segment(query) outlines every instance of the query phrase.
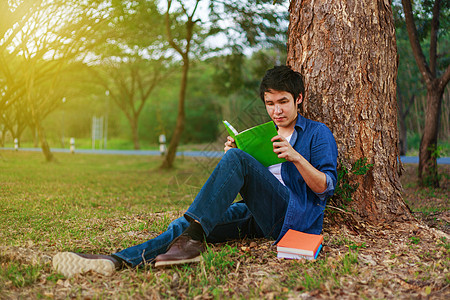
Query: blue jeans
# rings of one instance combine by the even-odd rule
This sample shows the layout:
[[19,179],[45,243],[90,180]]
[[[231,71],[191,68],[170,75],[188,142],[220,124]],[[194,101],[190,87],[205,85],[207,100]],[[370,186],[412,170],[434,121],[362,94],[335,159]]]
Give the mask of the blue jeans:
[[[199,221],[204,231],[208,242],[223,242],[229,240],[246,237],[254,238],[258,237],[277,238],[282,227],[289,200],[289,190],[276,179],[270,171],[251,156],[241,150],[233,148],[227,151],[184,215],[171,223],[165,232],[155,238],[141,244],[123,250],[113,255],[122,259],[132,267],[151,262],[158,255],[166,252],[168,245],[186,229],[192,220]],[[233,203],[239,192],[244,200]]]

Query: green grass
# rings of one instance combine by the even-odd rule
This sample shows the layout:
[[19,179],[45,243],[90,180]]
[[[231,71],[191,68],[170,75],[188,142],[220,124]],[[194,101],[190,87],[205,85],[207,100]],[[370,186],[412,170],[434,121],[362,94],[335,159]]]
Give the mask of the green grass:
[[[179,158],[173,170],[160,170],[161,158],[144,156],[83,155],[79,154],[55,153],[58,163],[46,163],[40,152],[26,152],[0,151],[0,158],[0,242],[0,287],[13,292],[18,288],[27,288],[36,297],[46,297],[66,279],[53,271],[48,260],[32,260],[27,251],[34,251],[50,257],[59,251],[71,251],[100,254],[113,252],[145,241],[161,232],[188,207],[218,161],[192,158]],[[243,290],[235,290],[229,282],[241,285],[242,274],[246,274],[249,263],[260,259],[250,252],[241,252],[236,245],[210,246],[203,255],[204,259],[200,264],[180,266],[165,270],[148,268],[119,272],[114,280],[119,280],[124,286],[119,293],[123,297],[151,297],[156,293],[161,297],[178,298],[182,293],[190,298],[205,294],[215,298],[227,298],[231,295],[238,298],[257,298],[267,290],[279,293],[283,283],[274,281],[280,275],[270,269],[266,271],[269,277],[256,277],[262,282],[246,284]],[[336,281],[338,277],[354,272],[355,261],[343,257],[339,267],[329,274],[329,262],[325,259],[317,263],[304,263],[310,271],[306,273],[298,269],[301,264],[288,264],[287,269],[292,283],[309,290],[319,286],[329,279]],[[84,299],[86,291],[81,286],[80,280],[85,285],[101,286],[101,282],[84,277],[68,279],[72,287],[66,296]],[[98,287],[93,287],[91,297],[109,298],[108,292],[98,292]],[[264,267],[265,258],[259,266]],[[272,250],[267,255],[275,256]]]
[[287,286],[296,286],[296,289],[301,290],[310,291],[319,289],[328,283],[331,288],[339,288],[341,285],[339,278],[347,276],[356,275],[358,272],[358,251],[350,251],[343,256],[338,258],[337,260],[330,260],[326,258],[314,262],[306,261],[294,261],[293,264],[294,267],[289,270],[288,277]]
[[[148,222],[147,216],[154,213],[186,209],[194,196],[192,188],[200,188],[210,170],[195,170],[198,160],[185,160],[174,170],[168,171],[158,170],[162,158],[139,156],[113,156],[56,154],[57,163],[45,163],[41,153],[16,152],[2,151],[0,155],[0,181],[1,185],[0,202],[0,240],[6,245],[19,245],[29,240],[35,243],[58,244],[61,249],[72,247],[72,241],[84,239],[88,235],[94,246],[105,246],[109,249],[115,243],[109,236],[134,231],[161,232],[171,220],[168,215],[161,215],[159,222]],[[190,176],[183,182],[173,180],[183,174],[188,174],[196,171],[196,176]],[[120,226],[114,229],[112,225]]]
[[[317,261],[295,261],[277,259],[275,249],[271,241],[263,240],[251,246],[248,240],[216,245],[209,244],[201,263],[164,269],[157,269],[150,266],[138,269],[126,269],[107,278],[92,274],[67,279],[56,273],[51,266],[51,257],[59,251],[71,251],[88,253],[107,254],[144,242],[164,231],[170,222],[181,215],[192,201],[216,164],[217,160],[189,158],[178,158],[174,170],[160,170],[161,157],[141,156],[90,155],[55,153],[58,163],[46,163],[42,154],[37,152],[0,151],[0,299],[19,298],[51,298],[55,299],[68,298],[113,299],[144,298],[194,298],[205,295],[210,298],[223,299],[290,298],[304,292],[320,290],[331,297],[338,295],[352,279],[362,276],[361,269],[368,268],[359,258],[359,252],[369,253],[373,250],[363,242],[356,242],[347,237],[336,234],[330,235],[325,242],[328,249],[321,252]],[[448,261],[429,266],[435,270],[448,269]],[[412,237],[408,242],[420,248],[426,242],[422,237],[417,245]],[[439,240],[439,248],[448,249],[448,240]],[[376,281],[372,280],[367,282],[375,289]],[[365,288],[356,293],[364,294]]]

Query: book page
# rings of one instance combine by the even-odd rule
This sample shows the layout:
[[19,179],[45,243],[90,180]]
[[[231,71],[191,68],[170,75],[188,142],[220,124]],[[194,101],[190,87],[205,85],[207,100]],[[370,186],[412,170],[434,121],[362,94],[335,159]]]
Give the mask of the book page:
[[238,135],[239,134],[238,132],[228,121],[224,120],[223,122],[225,125],[227,129],[231,130],[234,134],[234,135]]

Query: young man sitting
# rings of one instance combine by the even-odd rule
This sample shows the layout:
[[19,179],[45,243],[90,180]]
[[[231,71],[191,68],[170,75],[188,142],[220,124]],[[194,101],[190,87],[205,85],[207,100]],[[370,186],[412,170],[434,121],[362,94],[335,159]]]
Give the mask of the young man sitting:
[[[224,155],[184,215],[171,223],[165,232],[151,240],[110,255],[81,254],[68,252],[58,253],[53,259],[53,267],[67,277],[92,270],[107,275],[125,266],[134,267],[153,262],[156,266],[174,265],[199,261],[204,250],[204,242],[223,242],[231,239],[264,237],[278,241],[289,229],[316,234],[321,234],[326,199],[333,194],[337,179],[336,169],[337,163],[337,147],[332,133],[324,124],[304,118],[297,110],[304,98],[304,88],[302,76],[286,66],[277,66],[267,71],[260,85],[260,96],[270,117],[277,126],[278,135],[272,137],[273,151],[281,158],[285,158],[286,162],[266,168],[251,156],[236,147],[234,140],[230,136],[225,143]],[[238,193],[242,195],[243,201],[233,203]]]

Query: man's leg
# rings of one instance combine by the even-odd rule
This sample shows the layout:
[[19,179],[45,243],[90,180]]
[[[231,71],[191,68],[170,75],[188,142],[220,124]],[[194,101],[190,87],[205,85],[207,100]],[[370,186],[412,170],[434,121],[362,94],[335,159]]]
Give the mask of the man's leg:
[[207,237],[214,227],[219,224],[223,216],[235,199],[238,193],[241,193],[244,202],[248,208],[258,226],[266,237],[276,238],[281,228],[287,208],[289,200],[289,190],[276,179],[270,171],[251,156],[239,149],[230,149],[221,160],[185,214],[186,218],[198,221],[201,225]]
[[127,248],[113,255],[125,261],[129,266],[134,267],[139,266],[139,265],[152,262],[157,255],[167,252],[167,248],[172,241],[183,233],[190,224],[184,217],[180,217],[169,224],[169,225],[165,232],[156,237],[141,244]]
[[172,222],[164,233],[146,242],[123,250],[117,253],[110,255],[105,255],[85,254],[69,252],[62,252],[55,255],[53,259],[53,267],[60,273],[67,277],[71,277],[75,274],[92,271],[109,276],[116,270],[126,266],[135,267],[151,262],[156,256],[167,251],[168,245],[188,227],[189,223],[184,217],[180,217]]
[[240,201],[231,205],[224,215],[221,221],[214,228],[206,238],[206,241],[210,243],[217,243],[246,238],[261,238],[265,236],[261,229],[256,223],[254,218],[246,205],[243,201]]
[[[164,233],[146,242],[123,250],[110,256],[106,255],[98,255],[66,252],[58,253],[53,259],[54,268],[65,276],[70,277],[75,274],[93,271],[106,275],[111,275],[115,269],[119,269],[124,266],[135,267],[152,262],[156,256],[166,252],[169,245],[176,238],[189,226],[189,222],[183,217],[181,217],[172,222]],[[224,242],[228,240],[246,237],[260,237],[264,236],[262,232],[255,222],[253,217],[244,203],[240,202],[232,205],[222,217],[221,221],[212,231],[210,235],[207,239],[208,242]]]
[[[112,255],[125,261],[128,266],[132,267],[136,267],[143,264],[152,262],[156,256],[166,252],[168,247],[172,241],[183,233],[190,224],[184,217],[180,217],[171,223],[165,232],[158,236],[141,244],[125,249]],[[244,203],[234,203],[222,217],[221,221],[211,233],[211,237],[206,238],[208,242],[223,242],[227,240],[233,239],[246,236],[253,237],[262,237],[263,233],[255,223],[253,218],[248,209]]]
[[[185,214],[185,218],[192,223],[185,232],[173,242],[166,253],[156,257],[155,266],[170,265],[197,261],[201,258],[202,246],[194,236],[204,236],[209,237],[214,229],[218,227],[225,214],[234,208],[232,204],[239,191],[243,197],[246,207],[251,215],[251,219],[255,224],[262,236],[276,238],[281,230],[289,201],[289,190],[276,179],[270,171],[251,156],[238,149],[230,149],[221,160]],[[223,235],[219,234],[220,237],[226,237],[230,232],[223,232]],[[237,225],[232,225],[236,229]]]
[[[184,217],[179,218],[171,223],[166,231],[159,236],[144,243],[123,250],[111,256],[116,267],[116,262],[123,263],[129,266],[134,267],[146,262],[151,262],[157,255],[165,252],[172,241],[182,234],[191,225],[189,221],[198,220],[209,241],[224,241],[228,239],[238,238],[241,234],[261,237],[265,236],[276,238],[281,228],[289,197],[289,191],[263,166],[252,157],[238,149],[230,149],[218,165],[186,213]],[[75,270],[71,265],[67,266],[67,262],[59,263],[63,265],[54,266],[57,270],[63,267],[67,267],[77,273],[87,269],[97,271],[91,268],[94,264],[95,255],[79,255],[84,268]],[[245,207],[238,205],[231,205],[239,192],[244,196]]]

